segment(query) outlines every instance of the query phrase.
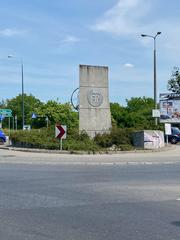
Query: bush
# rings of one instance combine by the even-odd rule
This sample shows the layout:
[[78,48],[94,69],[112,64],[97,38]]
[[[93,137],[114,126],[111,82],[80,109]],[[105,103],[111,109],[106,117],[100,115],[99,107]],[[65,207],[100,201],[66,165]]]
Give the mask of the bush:
[[58,142],[54,137],[54,133],[53,133],[51,128],[48,129],[44,128],[45,129],[41,128],[43,129],[26,131],[20,130],[11,132],[10,137],[11,140],[13,145],[25,147],[43,148],[48,149],[57,149],[58,147]]
[[133,130],[131,129],[126,129],[114,128],[116,129],[111,129],[113,130],[109,133],[111,134],[101,134],[103,135],[97,134],[94,139],[94,140],[96,143],[98,145],[104,148],[108,148],[112,146],[113,145],[119,146],[122,145],[127,145],[131,146],[132,140],[132,135],[131,137]]
[[[22,130],[11,132],[10,138],[11,140],[13,145],[19,147],[39,148],[50,149],[59,149],[60,145],[59,140],[54,138],[54,129],[50,128],[48,129],[44,128],[44,129],[25,131]],[[82,132],[80,135],[77,131],[71,131],[71,135],[69,132],[67,138],[68,139],[63,140],[63,149],[66,150],[76,150],[93,151],[97,151],[101,148],[91,139],[90,139],[86,132]]]
[[107,148],[112,146],[113,144],[113,142],[110,134],[109,134],[103,133],[105,134],[100,135],[102,134],[97,134],[94,139],[94,142],[98,145],[103,148]]
[[117,147],[122,151],[129,151],[134,149],[135,148],[131,145],[127,144],[122,144]]
[[[63,140],[63,150],[74,151],[88,151],[95,152],[112,147],[114,144],[115,148],[114,149],[128,150],[132,150],[131,139],[131,135],[134,129],[126,129],[114,128],[109,134],[105,133],[101,135],[97,134],[94,139],[90,139],[86,132],[84,130],[79,134],[78,130],[70,130],[67,135],[67,139]],[[24,130],[15,131],[11,132],[10,138],[14,146],[23,147],[37,148],[52,149],[59,149],[60,146],[59,139],[55,139],[54,134],[54,128],[43,128],[38,130],[22,131]]]
[[69,150],[69,151],[73,150],[78,151],[93,151],[91,152],[99,151],[100,149],[100,147],[99,147],[91,140],[90,139],[85,141],[78,141],[70,139],[69,139],[65,141],[63,147],[64,145],[63,149],[65,150]]

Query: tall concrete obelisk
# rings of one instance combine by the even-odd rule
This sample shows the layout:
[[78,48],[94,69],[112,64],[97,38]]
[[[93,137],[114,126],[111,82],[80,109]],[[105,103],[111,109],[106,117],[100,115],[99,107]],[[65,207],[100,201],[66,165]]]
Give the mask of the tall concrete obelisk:
[[108,67],[100,66],[80,65],[79,70],[80,81],[79,94],[79,130],[81,131],[85,130],[92,139],[97,133],[101,134],[109,131],[111,127],[111,119],[109,99],[108,76]]

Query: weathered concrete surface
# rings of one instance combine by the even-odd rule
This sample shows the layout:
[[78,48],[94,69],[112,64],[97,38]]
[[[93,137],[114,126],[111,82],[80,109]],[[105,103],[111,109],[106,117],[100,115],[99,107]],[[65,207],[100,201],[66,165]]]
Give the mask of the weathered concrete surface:
[[144,131],[135,132],[133,135],[133,143],[135,147],[137,147],[147,149],[154,149],[161,148],[165,146],[164,139],[164,133],[162,131],[154,130],[142,130]]
[[101,133],[108,132],[111,127],[111,119],[109,99],[108,84],[108,67],[90,66],[84,65],[80,65],[80,82],[79,105],[79,130],[81,131],[85,130],[90,137],[94,137],[97,133]]

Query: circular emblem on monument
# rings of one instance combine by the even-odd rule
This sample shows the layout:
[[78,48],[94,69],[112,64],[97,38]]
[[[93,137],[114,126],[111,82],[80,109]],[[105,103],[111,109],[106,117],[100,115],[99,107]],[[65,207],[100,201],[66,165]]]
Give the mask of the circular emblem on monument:
[[103,101],[103,97],[100,91],[98,90],[100,89],[91,89],[93,90],[89,90],[88,93],[87,98],[90,105],[94,107],[98,107],[102,105]]

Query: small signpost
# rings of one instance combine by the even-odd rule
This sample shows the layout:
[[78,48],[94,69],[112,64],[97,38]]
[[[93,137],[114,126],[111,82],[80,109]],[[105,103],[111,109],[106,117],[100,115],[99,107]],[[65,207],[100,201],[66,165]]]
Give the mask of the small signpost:
[[152,112],[152,117],[155,118],[159,118],[160,117],[160,113],[159,109],[153,109]]
[[0,109],[0,114],[1,118],[0,116],[1,126],[2,129],[2,122],[4,118],[8,117],[9,119],[9,135],[10,133],[10,119],[12,116],[12,110],[10,109]]
[[173,134],[171,132],[171,124],[167,123],[165,123],[165,129],[166,141],[167,145],[168,143],[168,135],[169,135]]
[[17,131],[17,115],[15,115],[15,128]]
[[0,109],[0,115],[4,116],[5,117],[12,117],[12,110],[10,109]]
[[0,121],[2,121],[5,117],[2,115],[0,115]]
[[31,118],[33,119],[37,118],[37,115],[34,113],[33,112]]
[[66,135],[67,129],[66,125],[59,125],[61,124],[55,126],[55,138],[58,138],[60,141],[60,150],[62,150],[62,139],[66,139]]
[[33,112],[31,116],[31,119],[34,120],[37,118],[45,118],[47,129],[49,124],[49,120],[48,116],[43,116],[39,115],[34,112]]

